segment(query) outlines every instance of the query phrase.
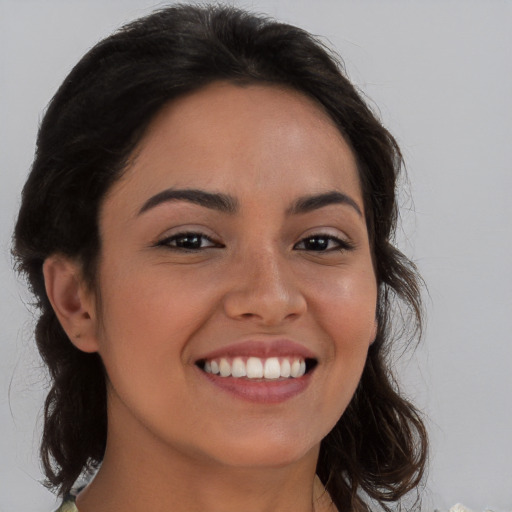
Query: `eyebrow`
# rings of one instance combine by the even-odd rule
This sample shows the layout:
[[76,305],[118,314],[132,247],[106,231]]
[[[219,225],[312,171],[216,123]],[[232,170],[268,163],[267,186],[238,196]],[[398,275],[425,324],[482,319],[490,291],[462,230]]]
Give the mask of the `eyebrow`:
[[304,196],[297,199],[287,211],[288,215],[304,214],[333,204],[342,204],[350,206],[356,211],[358,215],[362,217],[363,215],[361,210],[357,203],[349,196],[343,193],[336,191],[330,191],[325,193],[314,195]]
[[238,209],[238,203],[236,199],[228,195],[220,193],[213,193],[195,189],[174,189],[170,188],[158,193],[147,200],[139,211],[139,215],[163,203],[173,201],[187,201],[211,209],[225,213],[234,214]]
[[[223,213],[233,214],[237,212],[239,207],[238,201],[233,197],[228,194],[207,192],[199,189],[174,189],[170,188],[158,193],[147,200],[139,211],[139,215],[157,206],[166,202],[177,201],[187,201],[201,206],[207,208],[219,211]],[[343,204],[351,206],[361,217],[363,216],[361,210],[356,202],[349,196],[343,193],[336,191],[330,191],[325,193],[300,197],[286,211],[286,215],[294,215],[307,213],[334,204]]]

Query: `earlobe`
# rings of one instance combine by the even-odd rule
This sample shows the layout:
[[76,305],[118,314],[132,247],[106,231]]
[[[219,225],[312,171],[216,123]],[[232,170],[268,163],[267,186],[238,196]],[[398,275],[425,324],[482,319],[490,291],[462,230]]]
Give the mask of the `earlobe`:
[[94,302],[81,277],[81,272],[78,264],[65,257],[58,255],[52,255],[46,259],[43,265],[43,270],[46,292],[59,321],[72,343],[79,349],[85,352],[96,352],[98,348],[96,333]]

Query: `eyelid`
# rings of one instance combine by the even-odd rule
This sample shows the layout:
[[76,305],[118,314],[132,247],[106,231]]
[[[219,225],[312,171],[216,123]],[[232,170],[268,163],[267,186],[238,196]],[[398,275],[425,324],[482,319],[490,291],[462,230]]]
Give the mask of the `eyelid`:
[[[187,227],[183,226],[184,227],[176,228],[169,233],[169,229],[165,235],[160,236],[152,245],[154,247],[162,247],[179,251],[196,252],[207,249],[214,248],[221,248],[226,247],[218,241],[216,236],[208,233],[200,227],[192,226]],[[177,240],[181,237],[185,237],[188,236],[196,236],[204,240],[207,240],[210,244],[206,246],[202,246],[197,248],[187,248],[176,245],[171,245],[171,242]]]
[[[326,230],[319,229],[311,232],[305,235],[301,236],[300,240],[294,244],[293,249],[314,252],[348,251],[355,249],[355,243],[345,236],[340,236],[340,234],[334,234]],[[332,241],[336,242],[338,246],[334,248],[329,248],[322,251],[315,251],[311,249],[304,248],[298,249],[297,246],[304,243],[307,239],[312,239],[314,238],[323,238]]]

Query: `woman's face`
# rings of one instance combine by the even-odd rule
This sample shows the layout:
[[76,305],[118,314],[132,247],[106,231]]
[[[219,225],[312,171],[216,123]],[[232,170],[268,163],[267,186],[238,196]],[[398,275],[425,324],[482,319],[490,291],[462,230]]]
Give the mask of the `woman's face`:
[[316,453],[320,442],[344,412],[358,384],[370,343],[374,340],[377,290],[364,215],[364,208],[354,156],[331,120],[313,101],[293,91],[263,85],[237,86],[218,82],[165,106],[151,125],[126,172],[107,195],[101,211],[100,226],[102,246],[99,270],[101,314],[96,343],[109,377],[109,433],[131,442],[131,449],[168,451],[200,461],[246,467],[283,465]]

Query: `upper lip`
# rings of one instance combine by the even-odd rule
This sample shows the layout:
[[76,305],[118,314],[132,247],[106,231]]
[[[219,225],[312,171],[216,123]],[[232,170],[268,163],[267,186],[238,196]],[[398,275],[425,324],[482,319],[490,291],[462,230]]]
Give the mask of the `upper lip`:
[[234,343],[211,351],[197,358],[197,361],[214,359],[224,357],[256,357],[265,358],[276,357],[297,356],[306,359],[317,359],[316,355],[310,350],[303,345],[299,343],[286,338],[280,338],[271,340],[251,339]]

